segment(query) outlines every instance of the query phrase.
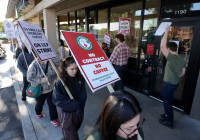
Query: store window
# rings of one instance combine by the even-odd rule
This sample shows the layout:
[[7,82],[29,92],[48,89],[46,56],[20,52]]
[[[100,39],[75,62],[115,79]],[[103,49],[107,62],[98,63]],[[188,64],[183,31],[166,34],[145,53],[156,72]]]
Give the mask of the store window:
[[102,9],[100,10],[90,11],[89,26],[89,32],[94,34],[95,37],[100,45],[102,44],[104,37],[105,32],[107,32],[107,9]]
[[143,30],[142,43],[140,58],[139,73],[142,79],[140,80],[141,82],[139,87],[143,90],[141,91],[143,91],[148,93],[150,88],[150,79],[152,68],[152,61],[155,48],[155,37],[154,35],[156,31],[157,27],[157,22],[159,10],[159,6],[160,0],[148,0],[146,2],[144,14]]
[[77,13],[77,32],[85,32],[85,11],[83,10],[78,10]]
[[75,11],[71,12],[69,12],[69,31],[75,32],[76,31],[76,27],[75,16]]
[[59,15],[59,20],[60,30],[62,30],[69,31],[68,22],[67,14],[63,14],[65,15]]
[[[131,57],[135,59],[135,61],[137,57],[138,47],[139,34],[140,28],[140,20],[141,14],[142,2],[136,2],[138,3],[129,4],[121,6],[111,8],[110,28],[110,33],[112,37],[114,40],[115,35],[118,33],[119,23],[119,18],[129,18],[131,19],[130,30],[130,35],[125,36],[126,40],[126,42],[129,46],[131,51]],[[110,51],[111,53],[116,44],[114,41],[111,43]]]

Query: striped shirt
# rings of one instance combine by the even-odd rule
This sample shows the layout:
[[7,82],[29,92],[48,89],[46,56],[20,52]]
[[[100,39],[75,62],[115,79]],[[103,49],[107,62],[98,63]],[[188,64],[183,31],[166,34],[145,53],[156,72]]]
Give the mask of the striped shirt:
[[119,43],[114,49],[112,54],[110,58],[110,62],[113,64],[120,66],[127,65],[128,59],[130,56],[130,50],[129,46],[124,43]]

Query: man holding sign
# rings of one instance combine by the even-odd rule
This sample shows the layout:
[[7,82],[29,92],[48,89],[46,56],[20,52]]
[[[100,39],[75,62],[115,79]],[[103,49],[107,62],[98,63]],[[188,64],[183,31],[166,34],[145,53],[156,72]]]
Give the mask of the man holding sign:
[[160,115],[161,116],[161,120],[160,118],[159,121],[161,124],[166,126],[170,128],[173,128],[173,107],[172,109],[173,92],[178,88],[179,82],[179,78],[180,78],[185,74],[185,70],[184,65],[185,67],[185,62],[183,58],[177,54],[177,44],[173,42],[168,42],[167,44],[168,31],[169,33],[170,28],[168,25],[165,30],[165,32],[163,38],[162,38],[160,47],[163,54],[166,57],[167,61],[165,68],[164,80],[162,89],[161,94],[161,96],[163,100],[163,102],[165,113]]
[[118,74],[121,79],[120,81],[116,82],[114,86],[114,90],[117,90],[124,91],[123,75],[125,70],[127,66],[128,59],[130,55],[130,50],[129,46],[124,43],[125,39],[124,40],[124,35],[122,34],[117,34],[115,37],[115,39],[118,44],[114,49],[112,54],[110,58],[110,62],[114,65],[115,69],[116,70]]

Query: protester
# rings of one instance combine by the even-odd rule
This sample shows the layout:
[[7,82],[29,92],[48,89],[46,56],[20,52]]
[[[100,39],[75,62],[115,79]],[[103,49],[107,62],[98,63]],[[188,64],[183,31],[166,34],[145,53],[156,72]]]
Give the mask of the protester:
[[106,43],[103,42],[101,46],[103,50],[109,59],[110,56],[109,49],[109,48]]
[[60,61],[61,61],[65,58],[65,54],[64,43],[62,39],[59,39],[58,43],[59,49],[58,47],[58,52]]
[[129,55],[130,57],[130,50],[129,46],[124,43],[125,39],[124,40],[124,35],[120,34],[117,34],[115,37],[115,39],[118,44],[114,49],[112,55],[111,53],[110,61],[113,65],[121,80],[117,81],[114,86],[114,90],[117,90],[124,91],[124,87],[123,76],[125,70],[127,66]]
[[18,57],[22,51],[22,49],[18,46],[16,50],[14,55],[13,56],[14,59],[18,59]]
[[142,110],[140,107],[139,103],[135,97],[132,94],[128,93],[123,93],[119,91],[116,91],[109,95],[105,100],[102,108],[101,113],[97,121],[93,130],[92,131],[86,139],[87,140],[123,140],[127,139],[132,140],[142,140],[144,136],[142,131],[141,126],[144,122],[145,118],[139,125],[140,117]]
[[63,60],[59,67],[59,73],[61,78],[65,84],[66,84],[74,99],[71,99],[60,80],[55,84],[55,86],[52,99],[54,104],[59,107],[61,108],[61,125],[63,136],[63,140],[79,140],[78,131],[82,123],[84,115],[84,109],[87,97],[85,85],[85,81],[80,72],[78,69],[77,65],[73,57],[68,57]]
[[[51,123],[55,126],[59,126],[60,124],[58,120],[58,115],[56,107],[52,102],[52,94],[55,81],[56,77],[56,74],[54,70],[47,60],[47,62],[41,62],[37,57],[37,60],[33,61],[29,67],[27,73],[27,81],[31,83],[31,86],[35,87],[39,84],[41,84],[42,88],[42,94],[38,97],[36,98],[36,102],[35,109],[37,118],[42,118],[44,115],[42,113],[44,103],[47,98],[47,103],[49,107],[49,111]],[[43,76],[43,74],[39,66],[39,64],[40,64],[44,72],[47,68],[47,72],[46,74],[47,78]],[[49,82],[50,84],[50,85],[48,84]]]
[[169,25],[165,30],[165,33],[161,41],[161,43],[160,47],[163,54],[166,57],[167,61],[165,68],[164,79],[163,85],[161,93],[161,96],[163,100],[164,110],[165,111],[164,114],[161,114],[161,119],[159,119],[159,121],[161,124],[166,126],[170,128],[173,128],[173,110],[172,106],[173,96],[173,92],[178,88],[179,82],[179,78],[183,76],[185,74],[185,70],[184,65],[185,67],[185,62],[183,58],[179,55],[178,56],[177,48],[177,44],[173,42],[167,42],[168,33],[170,29]]
[[29,82],[27,80],[27,71],[29,66],[32,62],[34,59],[33,55],[31,53],[30,55],[27,49],[23,43],[22,49],[23,51],[24,52],[20,54],[18,58],[17,65],[17,66],[22,73],[23,75],[23,83],[22,98],[21,97],[22,101],[26,101],[26,90],[28,86]]

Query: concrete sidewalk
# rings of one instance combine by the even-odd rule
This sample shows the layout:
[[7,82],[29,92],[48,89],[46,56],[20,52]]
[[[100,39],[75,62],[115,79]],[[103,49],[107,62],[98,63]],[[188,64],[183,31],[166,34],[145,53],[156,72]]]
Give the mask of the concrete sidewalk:
[[[124,89],[129,92],[136,96],[140,103],[143,110],[142,114],[142,118],[147,118],[143,126],[144,135],[146,140],[189,140],[187,139],[194,140],[200,140],[200,121],[195,120],[186,115],[181,112],[174,110],[175,125],[174,129],[170,129],[166,127],[159,124],[158,120],[159,116],[163,111],[162,103],[161,103],[150,98],[137,92],[127,88]],[[27,102],[21,101],[21,91],[23,86],[22,81],[22,75],[16,67],[14,64],[11,68],[11,73],[15,90],[17,100],[23,128],[24,136],[26,140],[60,140],[62,137],[61,127],[55,127],[50,123],[48,109],[48,105],[45,103],[43,110],[45,117],[41,119],[37,119],[35,113],[34,106],[35,108],[35,100],[31,98],[27,98]],[[84,120],[79,132],[80,139],[83,140],[84,138],[92,129],[100,112],[104,99],[110,94],[106,87],[102,89],[93,94],[87,86],[88,99],[86,103]],[[58,107],[58,114],[60,110]]]

